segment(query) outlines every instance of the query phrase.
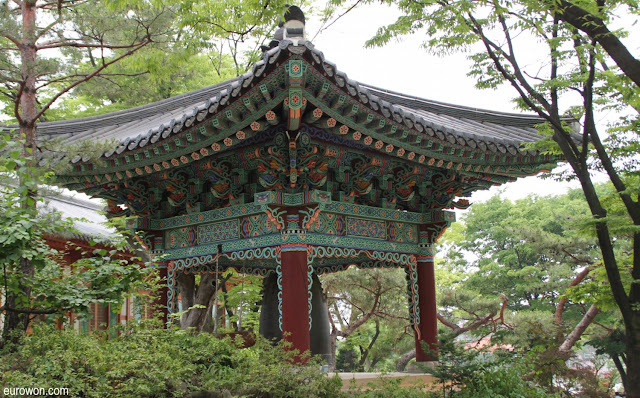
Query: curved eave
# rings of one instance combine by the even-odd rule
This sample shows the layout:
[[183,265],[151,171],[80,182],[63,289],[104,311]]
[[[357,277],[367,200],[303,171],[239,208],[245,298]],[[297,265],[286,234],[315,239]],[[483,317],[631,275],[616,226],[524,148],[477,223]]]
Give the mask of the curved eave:
[[[543,121],[535,117],[475,110],[402,95],[355,82],[342,73],[308,42],[296,47],[290,41],[282,41],[279,46],[266,52],[263,59],[254,65],[251,71],[233,80],[157,103],[111,114],[65,122],[56,122],[38,125],[45,137],[60,137],[72,141],[84,139],[115,139],[121,141],[115,148],[103,154],[97,162],[81,155],[72,160],[73,168],[66,176],[72,179],[69,183],[104,182],[114,178],[119,180],[153,173],[172,167],[184,165],[217,152],[216,147],[225,150],[267,127],[266,112],[280,105],[287,95],[284,62],[291,57],[303,58],[311,67],[304,93],[310,103],[338,122],[348,127],[350,134],[357,131],[383,142],[381,149],[372,144],[372,149],[435,167],[451,168],[475,177],[487,174],[514,177],[535,174],[549,167],[562,158],[545,156],[521,148],[523,142],[533,142],[540,138],[534,126]],[[359,114],[345,115],[344,106],[333,106],[331,101],[321,98],[310,79],[329,84],[330,95],[359,106]],[[379,126],[384,119],[384,127],[375,129],[370,126]],[[251,110],[255,103],[260,109]],[[151,123],[156,127],[145,129]],[[146,133],[133,134],[146,129]],[[369,120],[361,115],[371,115]],[[254,130],[254,122],[260,125]]]

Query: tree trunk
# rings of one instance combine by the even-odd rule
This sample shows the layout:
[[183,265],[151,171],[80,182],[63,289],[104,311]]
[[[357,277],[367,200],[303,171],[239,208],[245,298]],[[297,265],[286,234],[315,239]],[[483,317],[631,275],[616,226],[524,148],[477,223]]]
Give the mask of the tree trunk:
[[410,351],[402,355],[396,364],[396,370],[400,372],[405,371],[406,368],[411,359],[415,358],[416,354],[416,350],[415,348]]
[[[568,300],[566,297],[562,297],[556,306],[556,310],[554,316],[556,324],[560,327],[562,323],[563,319],[563,315],[565,306]],[[575,286],[583,281],[590,271],[590,267],[585,267],[585,269],[578,274],[572,281],[568,286],[568,288]]]
[[[640,398],[640,311],[635,309],[640,303],[640,284],[633,282],[628,296],[622,281],[611,239],[611,235],[606,221],[607,213],[600,201],[588,171],[588,166],[585,161],[578,159],[572,151],[568,142],[570,138],[557,131],[553,138],[559,145],[573,169],[581,184],[585,197],[595,221],[595,229],[610,287],[612,294],[621,313],[625,326],[625,332],[627,340],[626,354],[627,358],[627,383],[629,388],[626,392],[628,397]],[[634,234],[634,252],[632,276],[637,281],[640,277],[640,235]],[[592,136],[596,136],[592,141],[598,146],[597,135],[594,131]],[[598,155],[606,156],[602,148],[599,148]],[[627,212],[632,215],[631,211]]]
[[224,314],[224,308],[221,306],[216,306],[216,311],[215,318],[213,321],[214,324],[212,333],[216,336],[219,332],[220,326],[220,321]]
[[329,372],[330,371],[337,371],[336,368],[336,359],[337,339],[337,335],[335,329],[333,329],[330,335],[330,357],[328,363]]
[[372,348],[380,334],[379,320],[376,320],[375,323],[376,327],[376,331],[372,339],[366,348],[364,348],[360,346],[361,357],[358,365],[359,369],[363,370],[364,368],[365,363],[367,362],[368,356]]
[[181,316],[180,323],[181,327],[185,324],[186,320],[187,311],[194,305],[195,297],[195,292],[196,288],[195,283],[195,275],[183,273],[176,278],[177,285],[181,300],[181,311],[184,314]]
[[206,317],[202,330],[202,332],[207,333],[213,333],[215,327],[214,323],[213,314],[213,308],[215,304],[212,300],[212,308],[206,313]]
[[[20,90],[15,115],[20,125],[20,132],[25,142],[22,157],[30,160],[25,163],[26,171],[19,184],[24,186],[26,182],[31,183],[33,167],[37,166],[36,157],[36,117],[37,113],[36,88],[36,5],[34,0],[24,0],[22,4],[22,41],[20,47],[22,81],[22,89]],[[6,291],[6,308],[29,308],[31,299],[31,282],[35,271],[32,261],[26,258],[21,258],[19,264],[18,296]],[[8,342],[17,343],[20,338],[28,329],[31,314],[27,312],[18,312],[7,310],[3,327],[2,346]],[[35,188],[28,188],[27,193],[21,204],[21,208],[32,209],[34,216],[37,212],[35,198],[37,194]],[[23,178],[29,180],[24,182]]]
[[[193,331],[197,333],[201,332],[207,319],[207,314],[211,311],[215,294],[215,283],[216,273],[206,273],[201,275],[200,283],[193,297],[193,305],[203,306],[203,308],[192,308],[185,313],[181,320],[181,329],[187,329],[192,328]],[[187,282],[185,288],[188,292],[189,287]],[[179,283],[182,278],[178,278]],[[188,308],[183,308],[183,310],[187,310]]]
[[626,351],[627,379],[627,384],[626,391],[628,396],[634,398],[640,398],[640,282],[640,243],[640,233],[634,233],[634,248],[633,267],[631,276],[633,280],[629,293],[629,300],[632,310],[628,320],[625,319],[625,330],[627,346]]
[[625,352],[626,356],[626,363],[627,367],[626,372],[626,385],[625,390],[628,398],[640,398],[640,314],[640,310],[635,310],[631,316],[631,322],[625,323],[625,330],[627,347]]
[[628,392],[629,389],[627,381],[626,371],[618,355],[612,355],[611,357],[620,375],[624,390]]

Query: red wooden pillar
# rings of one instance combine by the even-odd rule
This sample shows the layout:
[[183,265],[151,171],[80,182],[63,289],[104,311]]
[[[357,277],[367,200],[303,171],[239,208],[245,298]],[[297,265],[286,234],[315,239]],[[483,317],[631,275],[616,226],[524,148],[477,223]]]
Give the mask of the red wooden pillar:
[[420,334],[420,339],[416,334],[416,362],[422,362],[438,360],[437,358],[428,354],[423,350],[421,342],[428,344],[430,350],[437,354],[437,326],[435,280],[433,255],[425,254],[418,257],[417,269],[418,281],[418,287],[420,318],[419,328]]
[[[291,343],[293,349],[297,349],[301,354],[310,349],[309,318],[308,293],[308,275],[307,252],[306,244],[283,244],[281,247],[281,266],[282,278],[281,282],[282,292],[282,330],[285,335],[285,340]],[[300,361],[300,357],[295,361]]]
[[[437,329],[437,319],[436,290],[434,266],[434,255],[433,246],[437,240],[444,232],[449,224],[447,221],[433,224],[421,226],[420,234],[419,253],[417,257],[417,277],[419,304],[420,321],[418,328],[420,332],[420,336],[415,338],[416,350],[416,361],[420,362],[437,361],[437,346],[438,342]],[[426,343],[434,355],[429,355],[422,347],[422,342]]]

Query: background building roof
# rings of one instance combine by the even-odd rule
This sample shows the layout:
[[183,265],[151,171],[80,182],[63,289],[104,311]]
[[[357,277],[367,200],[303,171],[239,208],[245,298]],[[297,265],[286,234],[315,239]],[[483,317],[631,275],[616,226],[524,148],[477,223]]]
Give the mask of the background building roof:
[[105,215],[101,212],[104,207],[98,203],[98,200],[90,200],[81,198],[79,194],[64,193],[57,195],[45,195],[41,213],[56,212],[60,214],[61,218],[66,220],[73,219],[74,230],[63,232],[60,237],[68,239],[80,239],[86,241],[94,240],[103,242],[114,239],[117,234],[116,230],[106,225],[107,219]]

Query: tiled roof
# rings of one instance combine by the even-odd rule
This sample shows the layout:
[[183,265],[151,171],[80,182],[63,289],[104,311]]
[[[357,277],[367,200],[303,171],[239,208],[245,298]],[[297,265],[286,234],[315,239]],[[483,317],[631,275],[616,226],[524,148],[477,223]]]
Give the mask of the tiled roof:
[[105,140],[114,139],[120,142],[130,141],[137,136],[155,130],[162,130],[166,127],[173,126],[182,120],[211,99],[224,94],[232,88],[238,78],[149,104],[125,110],[90,117],[59,121],[38,123],[38,133],[41,138],[61,138],[71,142],[87,139],[96,139]]
[[[153,143],[200,121],[242,93],[241,89],[248,86],[254,78],[260,77],[268,64],[272,64],[285,57],[288,50],[295,53],[308,52],[327,75],[335,79],[338,85],[365,104],[400,123],[415,127],[419,131],[432,129],[439,138],[463,145],[496,151],[496,146],[502,152],[519,153],[522,142],[532,142],[541,139],[534,126],[543,122],[541,118],[534,115],[513,114],[453,105],[406,95],[368,85],[349,79],[345,73],[338,71],[334,64],[324,59],[324,55],[309,42],[302,41],[295,47],[291,41],[283,40],[278,46],[265,52],[262,59],[253,66],[252,70],[234,79],[164,100],[131,109],[86,118],[40,123],[38,129],[40,139],[59,138],[71,143],[83,140],[114,140],[119,143],[115,149],[104,153],[106,157]],[[10,126],[0,126],[0,130],[7,130]],[[78,156],[73,162],[85,160]]]
[[64,195],[49,195],[44,198],[44,204],[40,209],[41,214],[52,212],[59,213],[62,219],[74,219],[73,225],[75,230],[61,233],[59,237],[69,239],[73,238],[88,241],[92,240],[107,242],[114,238],[117,233],[114,228],[110,228],[105,225],[107,218],[100,211],[104,209],[94,200],[81,199],[76,196]]

